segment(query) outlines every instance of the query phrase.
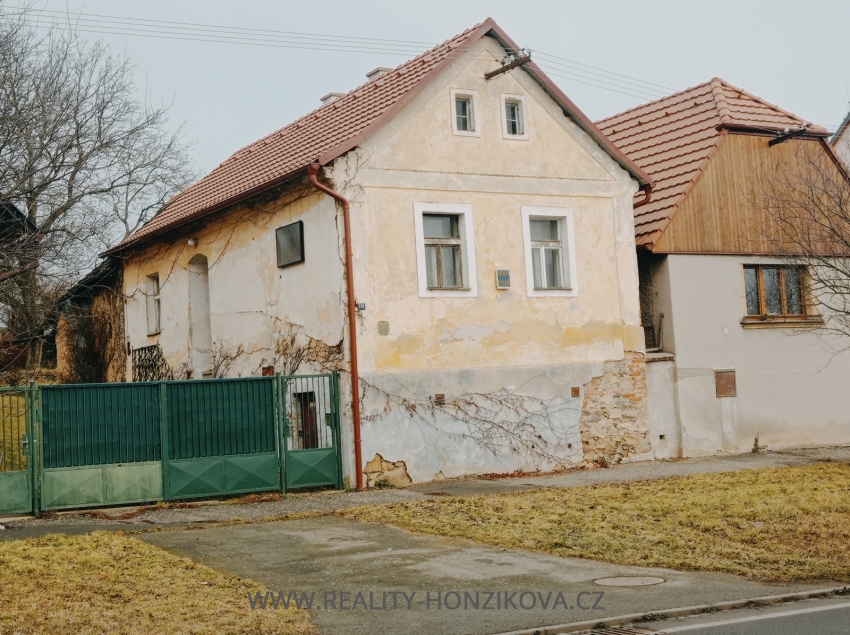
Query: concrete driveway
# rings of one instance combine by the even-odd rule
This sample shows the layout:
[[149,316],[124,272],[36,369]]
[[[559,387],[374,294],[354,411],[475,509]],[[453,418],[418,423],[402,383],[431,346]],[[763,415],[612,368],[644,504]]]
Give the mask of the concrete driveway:
[[[186,531],[168,531],[138,536],[150,543],[214,567],[256,580],[275,591],[315,594],[312,615],[325,635],[396,635],[400,633],[487,634],[668,608],[813,589],[815,585],[795,584],[767,585],[724,574],[675,572],[671,570],[621,566],[481,545],[467,540],[415,534],[392,527],[328,517]],[[600,586],[593,581],[612,576],[653,576],[665,580],[650,586]],[[548,596],[547,609],[540,605]],[[473,608],[477,591],[478,609]]]

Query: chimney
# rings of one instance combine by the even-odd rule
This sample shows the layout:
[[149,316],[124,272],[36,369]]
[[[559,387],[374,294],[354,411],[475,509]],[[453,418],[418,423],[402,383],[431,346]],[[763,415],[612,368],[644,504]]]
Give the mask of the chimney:
[[384,67],[378,67],[366,74],[369,81],[373,81],[377,79],[388,72],[393,70],[392,68]]
[[345,95],[345,93],[341,93],[331,92],[320,98],[321,104],[326,105],[331,103],[335,101],[341,97]]

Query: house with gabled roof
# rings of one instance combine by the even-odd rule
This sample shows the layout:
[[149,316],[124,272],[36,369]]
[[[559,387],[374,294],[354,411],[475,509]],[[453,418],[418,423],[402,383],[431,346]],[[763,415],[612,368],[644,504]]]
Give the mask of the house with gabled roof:
[[634,234],[633,198],[651,191],[652,180],[596,127],[491,18],[396,68],[372,71],[364,84],[346,94],[328,93],[320,108],[239,151],[171,201],[141,229],[107,254],[122,260],[129,379],[149,378],[153,367],[177,379],[340,370],[344,410],[342,436],[346,477],[352,485],[433,480],[471,474],[558,469],[587,462],[605,463],[651,458]]
[[842,348],[823,333],[805,267],[795,264],[794,252],[779,246],[756,207],[755,187],[776,165],[792,166],[803,155],[820,156],[839,181],[847,176],[828,141],[829,131],[718,78],[597,122],[598,127],[654,180],[650,201],[635,210],[636,243],[640,274],[641,313],[646,336],[652,444],[657,457],[746,451],[763,446],[774,448],[850,442],[850,394],[844,389],[850,376],[850,358],[832,353]]

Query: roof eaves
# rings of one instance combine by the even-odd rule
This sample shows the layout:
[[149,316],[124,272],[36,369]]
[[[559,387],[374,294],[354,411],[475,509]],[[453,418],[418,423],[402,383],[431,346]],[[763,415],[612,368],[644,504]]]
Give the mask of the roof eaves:
[[[446,56],[421,78],[381,115],[354,137],[327,151],[318,158],[318,162],[323,165],[335,159],[361,144],[369,138],[382,126],[394,116],[423,90],[442,72],[467,50],[467,47],[457,45]],[[492,18],[488,18],[479,25],[471,30],[460,42],[469,43],[477,40],[484,36],[494,27],[498,28]]]
[[[600,145],[621,167],[631,174],[640,185],[640,189],[652,189],[654,184],[650,176],[635,163],[613,143],[537,65],[533,60],[519,67],[528,73],[558,104],[569,118]],[[508,52],[515,53],[521,49],[497,24],[493,23],[492,31],[493,35]]]
[[307,163],[305,165],[248,190],[239,193],[231,197],[186,216],[173,223],[165,225],[158,229],[143,235],[134,240],[132,236],[127,240],[99,254],[102,257],[117,255],[129,248],[145,242],[184,226],[205,216],[235,204],[245,199],[304,175],[307,173]]
[[843,133],[850,123],[850,110],[836,131],[830,139],[830,143],[834,146]]

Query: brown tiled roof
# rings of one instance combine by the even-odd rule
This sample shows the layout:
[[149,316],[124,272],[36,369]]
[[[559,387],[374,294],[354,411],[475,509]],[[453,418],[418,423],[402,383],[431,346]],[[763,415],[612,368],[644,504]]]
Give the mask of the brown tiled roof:
[[[507,51],[517,52],[520,48],[489,18],[483,22],[388,72],[376,80],[364,84],[329,104],[323,106],[283,128],[238,151],[199,181],[176,196],[147,223],[133,235],[106,253],[114,253],[128,246],[156,236],[264,190],[299,176],[313,162],[325,164],[360,144],[409,101],[470,46],[486,34],[495,37]],[[560,105],[568,116],[591,136],[644,187],[649,186],[649,178],[595,127],[592,123],[533,62],[522,66]]]
[[[730,130],[757,132],[777,132],[800,127],[808,122],[717,77],[710,81],[599,121],[595,124],[622,150],[654,180],[654,186],[650,202],[635,209],[636,241],[638,245],[652,246],[656,243],[678,208],[695,185],[714,153]],[[807,132],[820,136],[829,136],[826,129],[809,124]]]

